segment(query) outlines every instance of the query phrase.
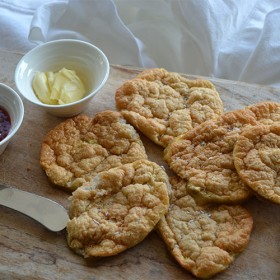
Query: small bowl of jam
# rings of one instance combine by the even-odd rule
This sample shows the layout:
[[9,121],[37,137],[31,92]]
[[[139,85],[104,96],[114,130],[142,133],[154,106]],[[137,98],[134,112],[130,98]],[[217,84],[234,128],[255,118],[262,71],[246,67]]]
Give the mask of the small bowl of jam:
[[9,114],[4,108],[0,106],[0,141],[4,140],[7,136],[11,128],[11,120]]
[[24,115],[24,108],[23,103],[21,99],[17,93],[11,88],[4,84],[0,83],[0,155],[2,154],[13,136],[15,135],[22,123]]

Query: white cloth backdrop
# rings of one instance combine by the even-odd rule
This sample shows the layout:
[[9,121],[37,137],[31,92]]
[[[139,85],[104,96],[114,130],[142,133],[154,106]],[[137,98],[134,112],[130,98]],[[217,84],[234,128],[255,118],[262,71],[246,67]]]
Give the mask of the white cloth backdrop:
[[23,52],[27,51],[39,44],[61,38],[76,38],[90,42],[101,48],[108,57],[110,63],[146,67],[163,67],[172,71],[243,81],[273,86],[280,87],[280,0],[274,0],[103,0],[0,0],[0,48]]

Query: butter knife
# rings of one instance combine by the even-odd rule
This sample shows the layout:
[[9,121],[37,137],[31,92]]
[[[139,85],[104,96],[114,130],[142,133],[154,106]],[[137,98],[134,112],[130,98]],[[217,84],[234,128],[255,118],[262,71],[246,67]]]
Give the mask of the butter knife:
[[0,184],[0,205],[13,209],[22,213],[32,218],[40,223],[47,228],[52,231],[60,231],[65,228],[69,218],[67,211],[64,207],[56,202],[44,197],[28,192],[24,191],[11,187],[5,186]]

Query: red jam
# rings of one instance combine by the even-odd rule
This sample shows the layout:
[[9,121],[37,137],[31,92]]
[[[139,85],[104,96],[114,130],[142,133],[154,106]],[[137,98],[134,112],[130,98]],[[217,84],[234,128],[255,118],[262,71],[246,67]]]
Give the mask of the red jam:
[[8,113],[4,108],[0,106],[0,141],[2,141],[8,134],[11,128],[11,122],[10,117]]

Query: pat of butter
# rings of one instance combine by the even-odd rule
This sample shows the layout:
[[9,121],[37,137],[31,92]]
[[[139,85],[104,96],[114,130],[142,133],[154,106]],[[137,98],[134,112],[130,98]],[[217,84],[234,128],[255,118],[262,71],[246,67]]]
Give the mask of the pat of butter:
[[85,89],[83,83],[77,75],[75,71],[64,68],[57,72],[37,72],[33,80],[32,85],[36,95],[42,103],[53,105],[59,105],[72,103],[81,99],[85,96]]

